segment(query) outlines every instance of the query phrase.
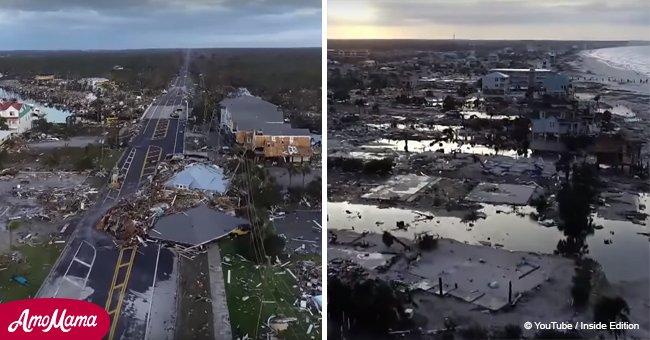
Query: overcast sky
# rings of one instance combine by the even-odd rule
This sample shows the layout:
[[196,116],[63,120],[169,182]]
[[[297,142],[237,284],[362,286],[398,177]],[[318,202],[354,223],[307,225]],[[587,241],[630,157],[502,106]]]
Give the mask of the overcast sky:
[[124,49],[192,47],[321,47],[321,0],[0,0],[0,50],[31,49]]
[[650,40],[650,0],[617,0],[613,1],[595,0],[328,0],[328,38],[341,39],[411,38],[416,39],[451,39],[455,33],[457,39],[544,39],[569,40]]

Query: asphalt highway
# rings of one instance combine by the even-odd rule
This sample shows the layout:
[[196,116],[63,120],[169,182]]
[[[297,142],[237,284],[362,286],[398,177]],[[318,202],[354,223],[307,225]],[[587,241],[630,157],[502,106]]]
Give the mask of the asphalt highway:
[[[158,162],[168,154],[184,152],[184,134],[188,108],[186,100],[189,82],[186,64],[166,92],[158,97],[146,111],[140,123],[141,127],[118,163],[118,168],[124,179],[119,189],[111,190],[92,208],[81,217],[65,248],[38,292],[37,297],[57,297],[87,300],[106,308],[111,316],[112,324],[106,339],[143,339],[147,337],[150,320],[152,300],[156,298],[155,288],[158,282],[170,279],[176,259],[174,253],[155,244],[125,249],[118,248],[110,235],[96,230],[95,224],[104,213],[121,199],[135,193],[153,172]],[[175,310],[170,310],[170,319],[175,318]]]

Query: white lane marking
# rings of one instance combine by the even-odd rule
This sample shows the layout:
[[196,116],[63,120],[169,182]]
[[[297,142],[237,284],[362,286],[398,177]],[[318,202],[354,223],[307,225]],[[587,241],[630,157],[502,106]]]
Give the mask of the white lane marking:
[[[68,277],[68,273],[72,265],[75,261],[84,263],[88,266],[88,270],[84,279],[83,284],[80,288],[85,288],[96,257],[96,248],[92,245],[86,241],[82,241],[79,246],[74,256],[63,275],[62,279],[66,279],[64,280],[75,283],[75,285],[79,287],[79,285],[70,279]],[[90,264],[86,264],[86,263],[77,259],[77,256],[81,249],[84,244],[86,244],[91,247],[93,251],[93,255],[92,260]],[[58,294],[61,287],[61,281],[52,297],[57,297]],[[83,293],[80,289],[79,296]]]

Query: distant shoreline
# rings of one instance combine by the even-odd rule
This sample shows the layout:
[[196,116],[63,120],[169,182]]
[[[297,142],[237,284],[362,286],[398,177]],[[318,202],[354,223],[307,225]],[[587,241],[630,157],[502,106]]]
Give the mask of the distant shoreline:
[[[612,90],[632,92],[644,95],[650,95],[650,82],[641,84],[640,80],[645,81],[650,79],[650,76],[639,71],[613,66],[602,60],[589,54],[593,49],[581,50],[577,52],[567,60],[565,60],[562,66],[567,69],[567,73],[574,77],[587,78],[587,79],[576,80],[581,83],[590,83],[599,84],[607,88]],[[630,80],[629,84],[626,80]]]

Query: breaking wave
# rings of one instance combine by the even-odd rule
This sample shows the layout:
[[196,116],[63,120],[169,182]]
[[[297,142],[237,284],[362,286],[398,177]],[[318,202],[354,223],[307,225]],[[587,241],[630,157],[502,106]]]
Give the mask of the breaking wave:
[[598,49],[590,51],[586,54],[589,56],[598,59],[603,62],[612,67],[620,69],[629,70],[648,76],[650,76],[650,62],[648,58],[650,55],[650,45],[644,46],[631,46],[610,48]]

